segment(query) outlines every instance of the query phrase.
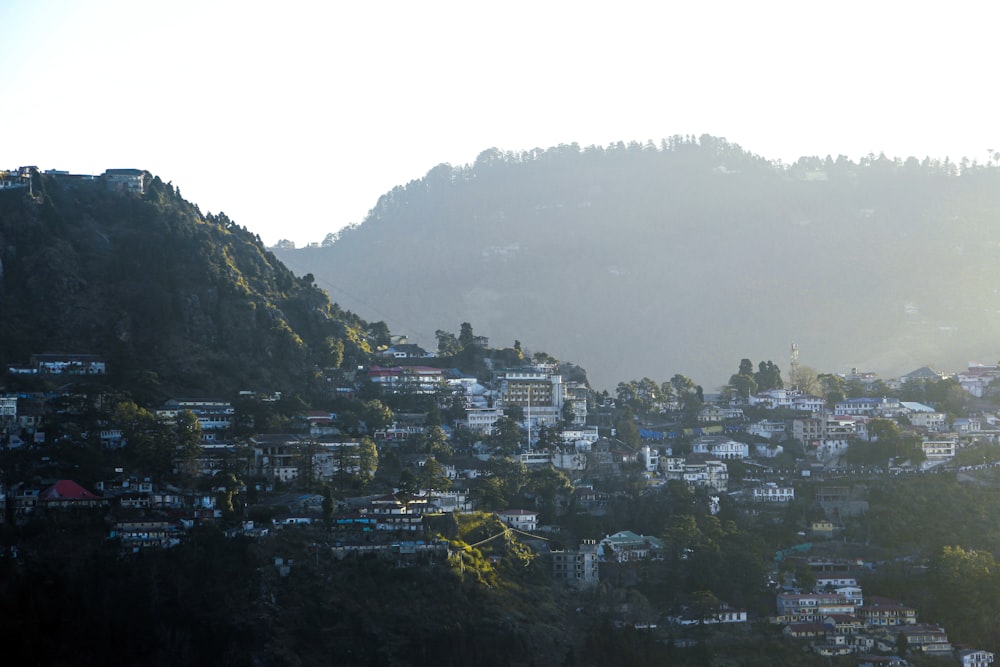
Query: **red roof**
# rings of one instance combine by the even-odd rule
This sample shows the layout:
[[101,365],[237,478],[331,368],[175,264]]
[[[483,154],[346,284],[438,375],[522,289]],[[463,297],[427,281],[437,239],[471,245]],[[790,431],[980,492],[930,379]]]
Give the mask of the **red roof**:
[[85,489],[75,482],[71,480],[60,480],[39,495],[40,500],[56,500],[60,499],[73,500],[87,500],[98,499],[98,496]]

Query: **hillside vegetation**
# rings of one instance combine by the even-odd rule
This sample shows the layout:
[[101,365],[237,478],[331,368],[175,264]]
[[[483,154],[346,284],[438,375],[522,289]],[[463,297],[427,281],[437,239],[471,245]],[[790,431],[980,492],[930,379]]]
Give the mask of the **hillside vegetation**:
[[118,382],[189,393],[231,391],[233,387],[276,390],[309,387],[319,369],[362,358],[368,350],[362,334],[365,323],[332,303],[308,276],[299,280],[262,246],[261,240],[223,215],[204,215],[172,186],[152,177],[142,197],[112,193],[97,182],[75,183],[45,175],[34,176],[34,200],[19,189],[0,194],[0,364],[25,363],[34,352],[95,353],[107,358],[109,372]]
[[441,321],[465,320],[499,343],[519,337],[586,367],[597,388],[610,388],[623,377],[690,375],[713,391],[730,376],[726,361],[736,349],[785,360],[791,342],[798,342],[802,363],[835,371],[857,366],[895,375],[927,363],[959,367],[970,359],[991,361],[1000,356],[1000,346],[989,333],[998,323],[1000,269],[994,259],[1000,239],[1000,170],[996,166],[912,158],[902,160],[873,155],[854,163],[846,158],[803,158],[791,166],[770,161],[716,137],[666,139],[661,145],[635,143],[583,148],[573,145],[519,153],[485,150],[472,166],[437,165],[425,177],[385,193],[361,224],[328,237],[319,248],[275,248],[276,255],[297,273],[313,273],[341,304],[385,319],[391,328],[427,344]]

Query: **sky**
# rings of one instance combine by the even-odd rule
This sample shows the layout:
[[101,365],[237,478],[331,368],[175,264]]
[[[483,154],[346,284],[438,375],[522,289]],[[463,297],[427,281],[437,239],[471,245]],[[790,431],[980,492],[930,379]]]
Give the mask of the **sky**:
[[5,121],[0,132],[0,169],[28,165],[94,175],[108,168],[142,168],[172,183],[204,212],[223,212],[271,245],[284,238],[304,247],[347,225],[360,223],[383,193],[424,175],[437,164],[467,165],[488,147],[513,152],[576,142],[582,146],[692,134],[719,136],[765,158],[793,162],[803,155],[862,157],[866,154],[987,160],[989,148],[1000,150],[996,77],[1000,6],[978,0],[931,3],[871,0],[859,1],[541,2],[397,1],[349,2],[172,0],[169,4],[117,0],[0,0],[0,108]]

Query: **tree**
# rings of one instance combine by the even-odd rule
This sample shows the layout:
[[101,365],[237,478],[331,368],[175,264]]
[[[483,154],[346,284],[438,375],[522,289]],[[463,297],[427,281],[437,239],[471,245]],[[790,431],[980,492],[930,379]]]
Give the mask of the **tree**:
[[418,476],[422,488],[439,491],[447,491],[451,486],[451,480],[448,479],[446,471],[443,465],[432,457],[427,459],[421,467]]
[[773,389],[779,389],[783,388],[783,382],[781,378],[780,369],[771,360],[765,361],[761,361],[758,366],[758,371],[754,377],[757,383],[759,391],[767,391]]
[[438,354],[445,357],[454,356],[460,353],[462,348],[458,340],[454,334],[443,330],[438,330],[434,333],[438,344]]
[[519,449],[521,441],[521,429],[517,422],[509,417],[505,416],[497,420],[493,425],[492,434],[488,437],[488,441],[494,446],[498,448],[505,453],[511,453]]
[[324,485],[323,489],[322,508],[322,517],[325,526],[329,528],[332,524],[332,520],[334,512],[334,502],[331,489],[328,485]]
[[738,374],[731,376],[729,384],[735,394],[745,400],[757,393],[757,383],[753,375]]
[[365,486],[372,480],[378,468],[379,462],[379,456],[377,448],[373,440],[368,437],[362,437],[358,449],[358,474],[360,483]]
[[371,399],[364,403],[361,417],[370,432],[383,429],[392,424],[394,417],[392,410],[378,399]]
[[472,346],[475,338],[471,324],[467,322],[463,322],[460,327],[460,333],[458,339],[459,346],[464,350]]
[[202,454],[202,428],[196,415],[191,410],[185,410],[178,413],[173,427],[177,448],[177,457],[183,470],[189,474],[193,475],[197,473],[196,466],[196,458]]
[[386,347],[391,343],[391,334],[388,326],[383,320],[368,324],[368,335],[372,338],[375,348]]
[[844,400],[846,392],[846,381],[843,377],[833,374],[822,374],[818,376],[818,380],[822,397],[826,400],[827,406],[832,408],[839,402]]
[[616,433],[618,439],[631,448],[636,449],[641,445],[641,439],[638,427],[635,422],[635,415],[629,407],[627,407],[616,424]]

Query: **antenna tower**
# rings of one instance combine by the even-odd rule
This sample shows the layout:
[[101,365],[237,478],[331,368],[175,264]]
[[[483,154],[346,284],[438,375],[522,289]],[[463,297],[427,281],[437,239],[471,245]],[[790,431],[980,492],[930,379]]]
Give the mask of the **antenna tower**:
[[797,388],[799,377],[798,349],[797,345],[794,341],[791,345],[790,362],[790,379],[793,389]]

